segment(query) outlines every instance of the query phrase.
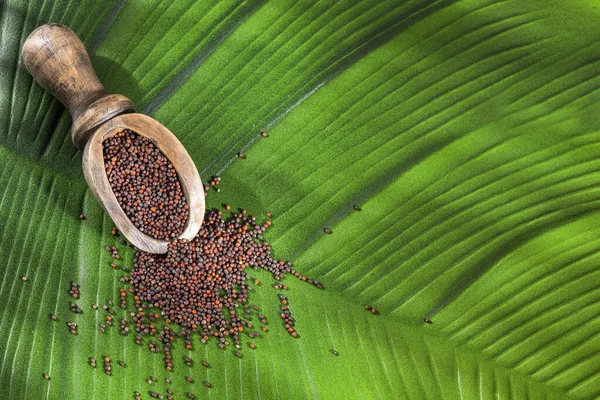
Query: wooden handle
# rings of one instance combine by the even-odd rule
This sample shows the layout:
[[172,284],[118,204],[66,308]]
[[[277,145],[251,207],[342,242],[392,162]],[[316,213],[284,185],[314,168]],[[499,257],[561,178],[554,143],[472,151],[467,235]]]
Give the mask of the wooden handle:
[[133,104],[130,100],[123,96],[115,94],[108,94],[93,70],[89,56],[83,44],[76,34],[68,28],[57,24],[47,24],[39,27],[31,33],[24,43],[22,51],[25,66],[39,84],[54,95],[67,107],[73,119],[72,136],[74,144],[79,148],[83,148],[94,130],[109,119],[122,113],[135,111]]

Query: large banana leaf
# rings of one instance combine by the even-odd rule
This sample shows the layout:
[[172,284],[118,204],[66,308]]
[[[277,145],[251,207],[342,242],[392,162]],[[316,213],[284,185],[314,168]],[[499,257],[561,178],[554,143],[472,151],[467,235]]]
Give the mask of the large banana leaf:
[[[600,103],[600,9],[594,0],[297,1],[83,0],[28,1],[0,1],[0,284],[0,399],[130,399],[135,391],[165,393],[164,376],[173,376],[176,399],[191,391],[201,398],[226,399],[379,399],[600,398]],[[293,260],[298,270],[324,283],[325,291],[288,277],[290,307],[296,317],[300,339],[292,340],[277,322],[278,301],[267,274],[256,273],[263,283],[251,295],[271,320],[270,329],[240,360],[212,343],[175,351],[175,373],[166,375],[162,359],[111,328],[103,335],[96,327],[105,317],[90,306],[118,298],[121,274],[112,270],[104,246],[113,245],[112,224],[88,190],[81,175],[81,155],[72,146],[69,133],[71,121],[64,108],[32,81],[20,58],[21,44],[32,29],[48,21],[69,25],[85,42],[99,76],[109,91],[124,94],[177,135],[190,152],[204,179],[218,173],[223,177],[222,192],[207,195],[209,207],[225,202],[259,215],[271,210],[275,221],[268,236],[277,257]],[[88,366],[88,357],[107,355],[127,362],[110,376]],[[69,312],[69,280],[80,282],[83,314],[75,316]],[[69,319],[79,323],[79,335],[72,336],[65,325]],[[191,369],[183,364],[184,353],[197,361]],[[131,265],[133,252],[123,250],[124,263]],[[378,308],[379,316],[365,311],[365,303]],[[153,374],[160,379],[149,386],[144,380]],[[196,377],[193,385],[183,381],[186,374]],[[212,364],[208,370],[199,365],[204,358]]]

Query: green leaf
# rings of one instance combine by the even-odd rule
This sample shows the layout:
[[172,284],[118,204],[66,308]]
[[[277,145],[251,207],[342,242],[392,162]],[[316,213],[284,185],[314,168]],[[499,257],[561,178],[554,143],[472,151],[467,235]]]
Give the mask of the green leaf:
[[[10,399],[93,399],[132,398],[133,391],[165,393],[164,377],[172,376],[176,399],[191,391],[201,398],[323,399],[600,398],[600,163],[597,156],[600,149],[600,31],[593,29],[600,16],[595,1],[513,0],[310,2],[286,1],[22,1],[0,2],[0,252],[3,256],[0,279],[0,397]],[[211,208],[227,203],[261,217],[266,210],[273,212],[273,225],[267,235],[277,257],[292,260],[297,270],[324,283],[325,291],[288,277],[290,306],[301,338],[293,340],[277,322],[278,302],[268,273],[252,272],[261,282],[251,296],[271,322],[267,333],[239,359],[210,342],[191,351],[175,347],[175,373],[166,375],[162,359],[115,330],[97,331],[105,315],[90,306],[118,299],[121,273],[110,268],[111,258],[103,247],[117,243],[110,233],[112,223],[88,190],[81,172],[81,154],[71,146],[69,113],[31,79],[20,58],[21,44],[34,28],[49,21],[67,25],[81,37],[107,90],[131,97],[138,109],[165,124],[187,147],[204,180],[217,173],[222,176],[221,192],[207,195]],[[110,377],[88,365],[88,358],[107,355],[127,363]],[[69,280],[80,282],[82,316],[69,313]],[[78,322],[79,335],[69,334],[67,320]],[[123,265],[132,265],[133,252],[123,249]],[[195,359],[193,368],[183,365],[184,354]],[[364,310],[365,303],[378,308],[378,316]],[[151,375],[160,378],[154,385],[144,382]],[[212,364],[208,370],[199,364],[204,358]]]

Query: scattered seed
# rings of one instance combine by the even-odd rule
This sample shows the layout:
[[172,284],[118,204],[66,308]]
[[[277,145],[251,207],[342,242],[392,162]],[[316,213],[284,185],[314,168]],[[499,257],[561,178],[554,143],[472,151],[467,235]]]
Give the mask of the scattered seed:
[[69,293],[72,297],[77,299],[78,298],[80,293],[79,290],[79,286],[76,282],[72,281],[71,280],[70,286]]

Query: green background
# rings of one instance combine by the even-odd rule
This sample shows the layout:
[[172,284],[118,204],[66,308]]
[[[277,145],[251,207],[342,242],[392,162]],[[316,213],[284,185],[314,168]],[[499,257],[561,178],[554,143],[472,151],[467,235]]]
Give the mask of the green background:
[[[491,399],[600,398],[600,159],[600,57],[599,2],[591,0],[329,1],[48,0],[28,1],[3,0],[0,7],[0,399],[132,399],[134,390],[165,392],[163,359],[113,329],[102,335],[96,327],[105,317],[90,306],[118,300],[121,273],[113,271],[104,245],[114,245],[110,220],[88,190],[81,172],[81,154],[71,145],[69,114],[34,82],[19,58],[22,43],[34,28],[48,21],[67,25],[81,37],[107,90],[131,97],[140,112],[151,115],[173,132],[187,148],[206,182],[214,174],[222,175],[221,192],[207,195],[208,206],[216,207],[225,202],[263,217],[265,210],[273,212],[273,225],[267,236],[276,257],[292,260],[299,271],[324,283],[325,291],[288,277],[290,307],[300,339],[290,339],[278,319],[278,300],[268,273],[251,273],[262,281],[251,297],[270,319],[269,331],[240,359],[210,343],[188,352],[177,346],[172,386],[177,399],[189,391],[204,399]],[[88,357],[106,355],[126,361],[111,377],[87,365]],[[82,315],[69,314],[69,280],[80,282]],[[72,336],[65,325],[69,319],[79,323],[79,336]],[[131,265],[133,252],[122,250],[123,263]],[[364,311],[365,303],[377,307],[379,316]],[[186,353],[196,361],[190,369],[182,361]],[[151,386],[144,382],[150,374],[160,378]],[[205,358],[212,364],[207,370],[199,364]],[[192,385],[184,381],[187,374],[197,379]],[[205,379],[213,383],[212,390],[201,386]]]

